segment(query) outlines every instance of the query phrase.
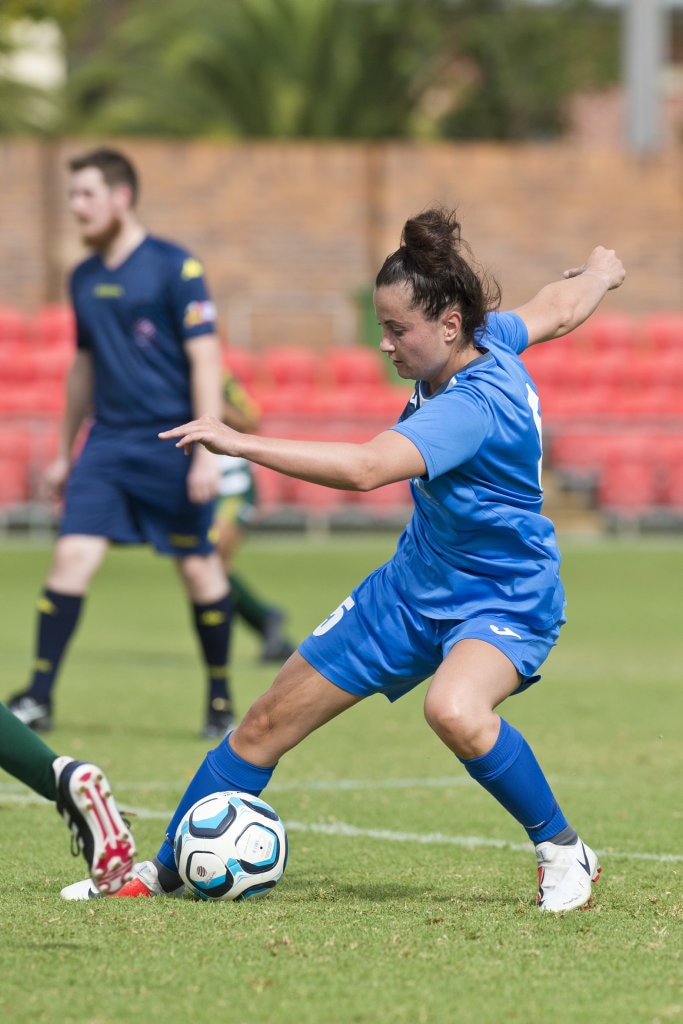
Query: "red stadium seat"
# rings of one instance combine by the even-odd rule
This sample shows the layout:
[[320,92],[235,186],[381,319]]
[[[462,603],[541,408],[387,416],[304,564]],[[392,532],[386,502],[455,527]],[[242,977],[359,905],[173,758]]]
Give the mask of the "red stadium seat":
[[561,387],[563,382],[569,353],[563,342],[537,345],[524,352],[523,360],[536,385],[540,389],[547,387]]
[[662,504],[675,508],[677,512],[683,512],[683,435],[677,434],[651,436],[651,442],[652,458],[658,474]]
[[325,354],[322,361],[321,372],[333,387],[360,386],[380,387],[387,382],[387,365],[378,350],[356,345],[334,348]]
[[551,440],[549,453],[550,463],[570,485],[581,486],[589,486],[596,483],[609,457],[613,439],[603,432],[592,433],[584,431],[570,431],[560,434]]
[[274,385],[279,386],[298,387],[313,386],[317,377],[318,356],[313,350],[294,346],[275,346],[264,350],[259,360],[261,370],[266,378],[271,380]]
[[227,346],[222,348],[222,364],[230,372],[247,388],[253,387],[256,375],[256,364],[257,358],[251,350]]
[[604,468],[599,482],[597,495],[599,508],[621,522],[636,522],[642,520],[656,507],[658,494],[656,476],[652,462],[647,459],[615,459],[609,461]]
[[597,350],[627,350],[637,348],[639,335],[635,317],[625,313],[601,311],[589,318],[581,328],[585,328],[585,335],[588,345]]
[[360,493],[355,496],[355,504],[380,512],[405,512],[407,519],[412,509],[412,500],[408,481],[399,481],[369,491]]
[[38,309],[32,319],[32,326],[34,339],[41,347],[62,348],[73,351],[76,344],[76,333],[75,318],[71,307],[67,304],[45,304]]
[[344,491],[301,480],[293,480],[293,497],[294,503],[313,515],[327,515],[338,509],[346,503],[347,499]]
[[647,314],[641,318],[641,329],[644,345],[649,348],[659,352],[671,351],[671,350],[683,352],[683,311],[663,311]]
[[683,345],[679,348],[664,349],[657,352],[649,352],[647,358],[641,358],[640,363],[642,367],[641,375],[643,380],[653,386],[665,385],[678,387],[683,389]]
[[292,501],[292,480],[276,471],[254,464],[254,476],[258,497],[259,510],[266,512],[276,510]]
[[26,461],[3,456],[0,459],[0,507],[24,502],[29,499],[29,467]]
[[4,465],[7,461],[28,464],[31,451],[32,439],[28,430],[14,427],[4,424],[0,434],[0,459]]
[[29,320],[25,313],[18,308],[10,305],[0,305],[0,348],[8,344],[12,345],[17,344],[24,345],[29,343],[30,337]]
[[597,382],[593,386],[570,390],[562,388],[544,388],[539,391],[542,417],[545,427],[558,432],[570,425],[576,426],[577,422],[605,421],[614,415],[615,389]]

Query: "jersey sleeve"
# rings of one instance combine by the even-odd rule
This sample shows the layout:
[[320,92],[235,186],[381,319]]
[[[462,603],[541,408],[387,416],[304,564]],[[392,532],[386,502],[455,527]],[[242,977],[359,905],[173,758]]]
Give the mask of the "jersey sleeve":
[[485,330],[478,335],[477,342],[488,347],[494,347],[498,345],[519,354],[525,350],[528,344],[528,330],[523,320],[515,312],[492,312],[488,314]]
[[427,479],[433,479],[460,466],[475,456],[490,430],[491,412],[483,397],[465,384],[458,384],[429,401],[409,417],[390,428],[404,435],[415,444],[424,459],[427,470]]
[[180,325],[182,338],[186,340],[217,332],[216,317],[216,308],[211,298],[201,262],[190,254],[179,250],[177,259],[174,263],[171,296],[175,318]]

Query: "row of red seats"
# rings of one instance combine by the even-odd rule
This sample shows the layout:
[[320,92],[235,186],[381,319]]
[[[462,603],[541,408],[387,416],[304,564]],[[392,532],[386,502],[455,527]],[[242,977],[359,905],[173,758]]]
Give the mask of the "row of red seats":
[[0,305],[0,347],[17,345],[27,348],[34,346],[48,348],[72,346],[75,333],[73,312],[68,304],[52,303],[40,306],[34,313],[28,313],[17,307],[10,305]]
[[340,513],[369,513],[374,518],[379,518],[400,515],[407,521],[412,505],[408,481],[402,481],[368,492],[347,492],[288,477],[262,467],[254,467],[261,511],[267,517],[283,510],[300,510],[323,520]]
[[[565,349],[570,348],[580,351],[594,351],[651,350],[661,352],[683,348],[683,310],[669,310],[650,312],[639,316],[621,312],[601,310],[561,341]],[[52,347],[72,342],[74,335],[74,320],[70,305],[62,303],[46,303],[30,313],[10,304],[0,304],[0,346],[13,343],[42,345]],[[243,350],[234,350],[235,358],[241,360],[244,380],[250,375],[249,354]],[[254,356],[254,364],[261,364],[261,353]],[[301,350],[305,355],[310,350]]]
[[[340,511],[356,511],[377,519],[402,515],[407,519],[411,502],[408,482],[401,482],[367,493],[352,493],[332,489],[287,477],[262,467],[254,466],[261,508],[265,517],[286,509],[299,510],[303,515],[325,519]],[[17,420],[10,429],[6,423],[0,433],[0,507],[17,506],[40,500],[40,483],[45,468],[54,456],[57,446],[57,433],[53,426],[38,430],[35,422]],[[352,440],[360,438],[348,431],[341,435],[344,439]],[[329,438],[340,436],[331,431]]]
[[589,488],[594,492],[597,506],[606,514],[625,519],[641,519],[655,512],[668,511],[683,520],[683,434],[632,430],[615,434],[577,429],[556,435],[549,444],[549,462],[568,487]]
[[648,350],[663,352],[683,346],[683,310],[670,310],[649,312],[639,316],[616,311],[602,309],[592,316],[585,323],[562,339],[559,344],[581,351],[627,351]]
[[[670,310],[654,311],[639,315],[602,309],[565,339],[565,343],[581,349],[604,350],[631,348],[649,348],[662,351],[683,346],[683,310]],[[6,341],[33,342],[59,344],[73,337],[73,315],[68,303],[47,303],[40,306],[32,313],[10,304],[0,304],[0,344]]]
[[539,388],[545,387],[572,390],[599,385],[612,387],[624,390],[636,390],[648,387],[655,387],[667,383],[683,384],[683,346],[660,352],[641,350],[627,354],[623,352],[607,351],[590,353],[571,348],[565,349],[562,340],[552,343],[533,347],[524,354],[524,361]]

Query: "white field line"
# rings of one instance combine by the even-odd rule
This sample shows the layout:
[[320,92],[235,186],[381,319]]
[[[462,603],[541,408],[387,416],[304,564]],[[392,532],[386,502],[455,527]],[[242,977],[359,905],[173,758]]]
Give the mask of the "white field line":
[[[480,836],[462,836],[445,834],[440,832],[418,833],[362,828],[342,822],[328,823],[308,823],[286,820],[287,831],[349,837],[377,839],[386,842],[402,842],[426,845],[449,845],[467,848],[495,848],[527,852],[532,851],[532,844],[525,842],[520,843]],[[372,783],[365,780],[341,780],[334,782],[293,783],[269,786],[269,790],[328,789],[338,790],[396,788],[474,784],[468,777],[464,779],[440,779],[384,780],[380,783]],[[600,857],[668,863],[683,863],[683,854],[652,853],[610,850],[595,850]],[[0,784],[0,802],[22,805],[47,803],[43,798],[16,784]],[[173,810],[152,810],[147,807],[126,807],[131,817],[168,822]],[[152,786],[146,784],[120,785],[116,790],[153,789],[157,790],[182,789],[182,784],[160,783]],[[596,780],[584,780],[589,784]]]
[[[472,778],[465,774],[455,776],[384,779],[374,781],[366,779],[311,780],[286,782],[276,781],[269,784],[267,792],[310,791],[344,791],[425,788],[445,788],[477,785]],[[116,792],[181,792],[189,782],[189,777],[185,780],[162,780],[139,782],[116,782]],[[552,786],[600,787],[608,783],[604,780],[592,777],[581,778],[573,776],[566,777],[552,776],[548,779]],[[0,797],[7,793],[22,793],[26,791],[24,786],[19,783],[0,783]]]

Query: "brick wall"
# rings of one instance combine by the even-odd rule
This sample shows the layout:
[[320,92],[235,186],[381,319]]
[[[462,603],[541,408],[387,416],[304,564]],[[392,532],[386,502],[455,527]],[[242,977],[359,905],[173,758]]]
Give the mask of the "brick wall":
[[[232,344],[259,348],[272,343],[293,342],[318,347],[353,342],[361,330],[356,299],[359,290],[370,286],[382,258],[396,246],[404,219],[435,201],[458,206],[466,239],[503,284],[505,308],[521,303],[550,278],[583,259],[594,243],[615,246],[630,273],[625,287],[606,300],[610,308],[636,314],[657,309],[683,309],[683,151],[674,147],[644,161],[614,149],[567,144],[502,146],[495,144],[232,143],[125,140],[120,143],[136,163],[142,176],[141,215],[150,230],[187,245],[204,261],[223,327]],[[89,144],[5,140],[0,142],[0,193],[2,197],[2,230],[0,234],[0,303],[12,303],[30,311],[43,302],[63,299],[67,270],[83,255],[65,205],[65,159]]]

